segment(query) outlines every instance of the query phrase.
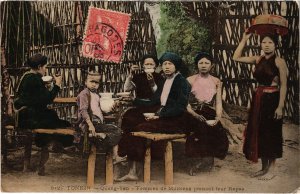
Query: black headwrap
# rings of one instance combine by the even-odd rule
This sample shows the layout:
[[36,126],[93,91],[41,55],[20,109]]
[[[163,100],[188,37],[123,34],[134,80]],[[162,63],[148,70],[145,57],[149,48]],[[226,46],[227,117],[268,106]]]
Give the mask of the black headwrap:
[[155,66],[158,66],[159,64],[159,62],[156,56],[155,55],[147,54],[145,55],[144,55],[142,59],[142,63],[144,63],[145,60],[149,58],[153,59],[155,63]]
[[44,65],[47,63],[47,57],[39,53],[37,54],[36,54],[31,57],[27,60],[27,65],[34,69],[37,69],[39,65],[43,66]]
[[182,66],[182,62],[183,64],[181,57],[174,53],[170,52],[165,52],[160,58],[159,60],[161,64],[166,61],[168,61],[172,62],[175,66],[176,70],[179,71]]

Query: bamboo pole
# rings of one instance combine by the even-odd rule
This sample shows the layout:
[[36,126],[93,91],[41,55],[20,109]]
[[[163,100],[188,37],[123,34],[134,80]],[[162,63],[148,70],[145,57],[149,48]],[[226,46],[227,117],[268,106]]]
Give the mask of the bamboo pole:
[[268,14],[268,3],[269,2],[265,1],[263,3],[263,14]]

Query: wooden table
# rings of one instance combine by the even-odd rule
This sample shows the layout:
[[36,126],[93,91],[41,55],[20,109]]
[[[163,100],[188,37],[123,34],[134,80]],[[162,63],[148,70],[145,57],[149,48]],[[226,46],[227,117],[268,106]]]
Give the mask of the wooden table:
[[164,134],[160,133],[140,132],[131,132],[132,135],[137,137],[141,137],[147,139],[146,152],[145,151],[144,162],[144,183],[150,183],[151,177],[151,142],[154,141],[163,141],[163,140],[167,141],[167,143],[165,149],[164,157],[165,165],[165,177],[164,184],[167,185],[173,185],[173,161],[172,144],[172,140],[181,139],[181,138],[185,138],[187,136],[184,134]]

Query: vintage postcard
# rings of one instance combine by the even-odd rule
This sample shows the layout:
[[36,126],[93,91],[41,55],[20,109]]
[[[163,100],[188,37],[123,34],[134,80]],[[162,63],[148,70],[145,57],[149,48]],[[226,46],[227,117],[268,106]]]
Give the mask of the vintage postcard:
[[4,1],[0,2],[1,20],[1,192],[131,193],[298,193],[300,184],[299,115],[299,6],[297,1],[204,1]]

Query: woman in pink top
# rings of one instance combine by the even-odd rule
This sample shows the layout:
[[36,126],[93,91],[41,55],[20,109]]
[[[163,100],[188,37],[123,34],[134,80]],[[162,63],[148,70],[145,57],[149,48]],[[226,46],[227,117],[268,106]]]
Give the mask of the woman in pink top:
[[224,159],[227,153],[229,144],[225,129],[221,126],[220,120],[222,113],[222,84],[220,80],[209,73],[212,67],[212,57],[207,53],[199,52],[195,58],[195,64],[199,73],[187,78],[192,87],[187,111],[192,115],[192,119],[190,123],[190,128],[192,133],[188,136],[186,144],[186,156],[196,158],[197,162],[193,164],[189,172],[191,176],[194,176],[197,170],[211,170],[214,163],[214,157]]

